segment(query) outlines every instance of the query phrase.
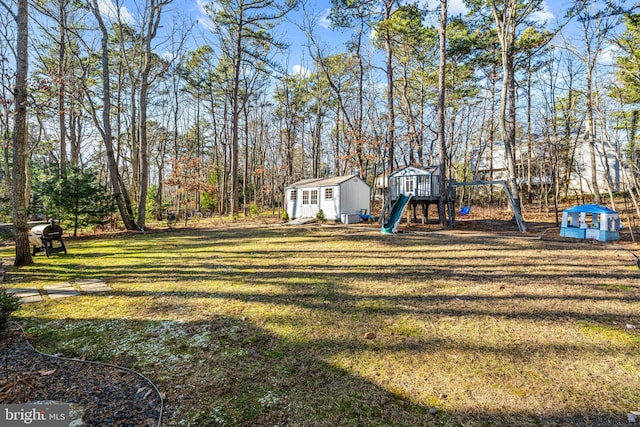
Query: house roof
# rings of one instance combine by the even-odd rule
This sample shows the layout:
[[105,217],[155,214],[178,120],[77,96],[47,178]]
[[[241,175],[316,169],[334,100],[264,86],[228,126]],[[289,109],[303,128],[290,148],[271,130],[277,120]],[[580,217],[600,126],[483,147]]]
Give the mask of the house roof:
[[597,205],[593,204],[587,204],[585,205],[580,205],[564,210],[564,212],[574,213],[577,212],[581,213],[582,212],[588,213],[607,214],[618,213],[604,206]]
[[395,171],[389,175],[389,177],[398,176],[398,175],[402,176],[421,175],[433,175],[438,173],[438,166],[429,166],[424,168],[420,168],[412,166],[406,166]]
[[339,185],[353,178],[359,178],[355,175],[350,175],[346,176],[339,176],[324,178],[317,178],[307,179],[301,180],[290,185],[285,188],[294,188],[319,187],[323,187]]

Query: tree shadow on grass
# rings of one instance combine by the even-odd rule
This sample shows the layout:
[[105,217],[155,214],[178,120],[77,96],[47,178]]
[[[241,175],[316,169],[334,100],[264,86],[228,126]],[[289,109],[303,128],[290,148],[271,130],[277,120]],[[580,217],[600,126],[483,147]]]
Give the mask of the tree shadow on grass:
[[[544,257],[519,260],[482,256],[461,256],[457,258],[447,258],[436,255],[413,256],[404,254],[395,260],[390,253],[373,256],[367,254],[349,253],[341,254],[334,252],[311,251],[307,252],[272,250],[231,253],[210,251],[206,256],[192,257],[181,255],[158,254],[141,258],[131,257],[124,261],[115,259],[112,264],[107,263],[110,258],[103,258],[98,266],[90,261],[95,257],[76,256],[57,260],[48,260],[31,268],[7,272],[8,280],[17,277],[22,281],[65,276],[81,279],[95,278],[122,283],[143,279],[150,282],[177,281],[186,283],[193,282],[212,282],[251,283],[255,285],[278,285],[295,287],[300,281],[317,284],[355,281],[374,283],[432,283],[443,280],[467,286],[494,283],[525,285],[531,283],[556,283],[566,285],[603,285],[611,290],[639,290],[640,286],[635,281],[637,274],[629,269],[613,266],[605,268],[578,265],[567,260],[554,258],[551,262]],[[338,263],[328,263],[327,258],[343,260]]]
[[[572,266],[565,255],[551,260],[551,270],[538,267],[549,255],[538,241],[540,256],[522,260],[518,270],[506,270],[514,261],[502,259],[524,246],[518,241],[470,239],[462,256],[456,256],[460,248],[445,246],[452,239],[441,236],[405,236],[382,238],[371,233],[343,233],[339,235],[319,229],[292,230],[235,229],[231,230],[133,236],[84,248],[72,257],[52,259],[16,273],[26,280],[51,277],[100,278],[115,287],[113,292],[42,303],[33,317],[22,319],[32,326],[31,331],[49,351],[124,364],[150,375],[168,395],[166,425],[288,425],[299,426],[388,425],[509,425],[626,425],[626,417],[608,405],[573,405],[535,410],[512,404],[502,411],[473,400],[473,384],[468,385],[470,395],[455,406],[437,392],[415,397],[430,386],[430,377],[396,379],[393,372],[378,377],[368,369],[385,355],[416,355],[427,358],[437,353],[475,358],[477,354],[502,356],[497,359],[513,364],[547,356],[560,360],[579,355],[609,360],[637,345],[606,345],[601,341],[572,346],[552,342],[535,349],[511,343],[496,344],[407,336],[380,336],[374,341],[363,340],[363,333],[374,324],[406,318],[426,322],[435,320],[454,325],[473,319],[477,323],[485,321],[518,320],[526,325],[562,322],[573,327],[579,322],[600,322],[629,339],[621,324],[638,322],[637,287],[631,279],[635,276],[616,263],[616,271],[599,272]],[[535,293],[537,284],[562,283],[562,293]],[[265,306],[272,312],[259,319],[244,318],[243,312]],[[73,314],[87,319],[64,319],[65,305],[84,307],[84,311]],[[463,383],[474,374],[472,370],[449,379]],[[392,368],[410,371],[418,366],[393,363]],[[432,285],[444,279],[456,292]],[[352,328],[339,337],[333,331],[339,327]],[[354,364],[354,369],[336,362],[341,357]],[[634,411],[635,401],[616,405]],[[91,262],[100,254],[109,254],[100,264]],[[569,396],[580,396],[581,390],[562,390]],[[118,252],[129,258],[125,264],[118,263]],[[637,365],[637,356],[629,356],[630,369]],[[558,248],[558,254],[575,249],[568,245]],[[436,415],[428,414],[432,404],[439,408]],[[295,314],[290,320],[285,313],[291,309]],[[625,399],[639,395],[626,391]],[[277,327],[289,332],[276,335]]]
[[[277,336],[246,319],[214,315],[206,321],[163,321],[86,319],[46,321],[40,318],[23,318],[36,344],[44,345],[49,352],[58,352],[71,357],[89,357],[139,370],[156,382],[166,396],[164,426],[270,426],[279,425],[302,426],[540,426],[607,426],[626,425],[625,415],[607,410],[596,411],[551,409],[536,413],[523,407],[521,411],[488,409],[470,400],[457,409],[443,400],[446,396],[431,396],[428,401],[415,402],[414,397],[382,379],[374,382],[330,362],[332,355],[345,352],[375,352],[377,343],[359,337],[350,339],[322,341],[308,339],[290,340]],[[426,344],[435,350],[447,346],[447,342],[434,342]],[[416,378],[416,385],[428,386],[429,378]],[[412,351],[411,345],[404,345],[399,350]],[[73,392],[68,398],[73,401]]]
[[[191,282],[221,281],[225,282],[293,286],[298,279],[317,284],[354,280],[374,283],[382,281],[396,284],[400,281],[415,283],[429,283],[441,280],[468,285],[506,282],[517,285],[539,282],[563,282],[570,284],[592,283],[597,280],[613,289],[617,286],[634,287],[630,280],[638,275],[618,267],[594,267],[592,259],[576,261],[567,252],[583,246],[533,241],[473,238],[458,239],[442,235],[388,237],[369,232],[340,232],[334,229],[242,228],[229,230],[187,230],[175,233],[131,234],[118,239],[82,241],[82,247],[68,255],[39,260],[35,267],[6,272],[9,279],[16,276],[28,280],[64,277],[83,279],[93,278],[122,283],[143,279],[154,282],[170,281]],[[526,256],[519,256],[522,248],[535,249]]]
[[[429,415],[429,409],[327,363],[303,345],[284,341],[247,321],[226,317],[214,317],[208,321],[192,322],[144,321],[85,319],[81,321],[59,320],[54,324],[41,323],[36,319],[21,319],[31,325],[29,329],[37,342],[44,342],[50,350],[72,357],[93,356],[100,360],[135,368],[154,379],[166,397],[164,425],[214,426],[219,425],[247,426],[298,425],[325,426],[352,425],[450,425],[450,416],[444,413]],[[68,398],[73,402],[73,392]]]

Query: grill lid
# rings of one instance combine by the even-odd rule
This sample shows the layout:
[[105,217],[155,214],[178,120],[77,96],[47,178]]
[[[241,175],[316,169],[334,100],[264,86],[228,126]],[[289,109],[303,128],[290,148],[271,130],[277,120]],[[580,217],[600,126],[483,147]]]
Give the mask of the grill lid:
[[57,224],[53,219],[49,224],[42,224],[35,226],[31,229],[31,234],[38,235],[45,237],[57,237],[62,236],[63,229]]

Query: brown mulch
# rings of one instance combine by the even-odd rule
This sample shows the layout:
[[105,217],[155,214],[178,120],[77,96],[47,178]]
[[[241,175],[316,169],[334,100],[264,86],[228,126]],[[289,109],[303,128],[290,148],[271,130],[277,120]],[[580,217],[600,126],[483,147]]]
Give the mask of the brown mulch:
[[0,404],[18,404],[36,401],[55,401],[77,404],[84,410],[83,425],[100,427],[113,426],[142,426],[149,427],[159,425],[162,409],[162,399],[154,385],[143,377],[130,370],[114,366],[44,355],[34,350],[27,341],[19,328],[11,326],[0,337]]

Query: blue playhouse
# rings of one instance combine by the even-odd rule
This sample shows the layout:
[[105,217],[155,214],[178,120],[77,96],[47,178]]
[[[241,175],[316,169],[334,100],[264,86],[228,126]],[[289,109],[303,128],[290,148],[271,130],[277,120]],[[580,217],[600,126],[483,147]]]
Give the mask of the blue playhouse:
[[617,212],[606,207],[592,204],[586,204],[572,207],[563,211],[560,236],[565,237],[603,241],[615,241],[619,240],[620,220]]

